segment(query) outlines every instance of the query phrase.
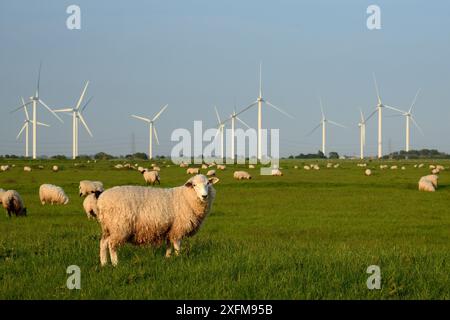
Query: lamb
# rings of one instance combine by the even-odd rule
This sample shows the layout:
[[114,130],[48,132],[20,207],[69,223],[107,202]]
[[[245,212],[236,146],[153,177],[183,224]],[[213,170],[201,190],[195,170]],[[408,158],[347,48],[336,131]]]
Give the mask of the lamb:
[[79,196],[86,196],[89,194],[97,192],[103,192],[104,190],[103,183],[99,181],[95,181],[84,180],[80,181],[79,190]]
[[209,176],[215,176],[216,175],[216,171],[214,170],[209,170],[206,175]]
[[224,165],[219,165],[218,163],[217,168],[219,170],[225,170],[226,168],[226,166]]
[[62,188],[61,187],[50,184],[44,184],[40,186],[39,191],[39,195],[42,205],[45,205],[46,203],[55,204],[59,204],[66,205],[69,201],[69,199]]
[[102,232],[100,243],[100,262],[102,266],[107,264],[108,248],[112,266],[118,265],[117,248],[127,242],[137,245],[150,244],[157,246],[166,243],[166,257],[170,257],[172,252],[171,243],[177,256],[180,252],[181,240],[186,237],[193,236],[199,229],[202,223],[211,210],[215,195],[214,184],[220,180],[215,177],[208,178],[203,175],[196,175],[188,180],[184,185],[168,189],[133,186],[120,186],[109,189],[100,195],[97,201],[97,218],[101,226]]
[[83,207],[87,215],[88,219],[94,218],[95,220],[97,217],[97,210],[98,212],[97,205],[97,199],[100,194],[98,191],[97,193],[93,193],[88,195],[83,202]]
[[157,181],[159,185],[160,183],[160,179],[159,172],[157,171],[144,171],[143,174],[144,179],[148,186],[148,184],[150,184],[154,185]]
[[365,171],[365,175],[367,176],[371,176],[372,172],[370,169],[366,169]]
[[53,173],[54,172],[58,172],[59,171],[59,167],[56,165],[55,164],[52,168]]
[[421,178],[422,179],[427,180],[431,182],[436,189],[438,186],[438,181],[439,177],[437,175],[431,174],[433,175],[428,175]]
[[233,175],[234,179],[240,180],[245,179],[249,180],[253,178],[251,176],[248,172],[244,171],[235,171]]
[[31,172],[32,171],[31,167],[27,166],[24,167],[24,172]]
[[188,173],[186,174],[199,174],[200,170],[199,168],[188,168],[186,172]]
[[418,187],[419,191],[433,192],[435,191],[435,187],[433,186],[432,182],[426,179],[422,178],[419,180]]
[[14,190],[9,190],[3,193],[1,202],[3,207],[7,212],[9,217],[11,217],[11,213],[13,213],[17,216],[25,216],[27,215],[27,211],[25,207],[22,199],[18,192]]
[[278,169],[274,169],[271,171],[271,175],[274,176],[283,176],[283,173]]

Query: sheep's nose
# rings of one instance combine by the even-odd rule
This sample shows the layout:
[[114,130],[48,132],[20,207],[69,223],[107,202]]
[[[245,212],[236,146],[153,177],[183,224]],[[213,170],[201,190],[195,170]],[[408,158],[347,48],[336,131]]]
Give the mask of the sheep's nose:
[[209,196],[207,195],[202,195],[202,198],[205,199]]

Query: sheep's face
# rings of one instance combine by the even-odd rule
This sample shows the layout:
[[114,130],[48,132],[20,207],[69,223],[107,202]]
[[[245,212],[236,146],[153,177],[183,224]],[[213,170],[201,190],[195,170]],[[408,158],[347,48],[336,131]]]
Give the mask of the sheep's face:
[[202,175],[196,175],[187,181],[185,184],[186,187],[191,188],[195,191],[198,198],[202,201],[207,201],[210,193],[209,190],[212,185],[216,183],[220,180],[218,178],[214,177],[207,178],[206,176]]

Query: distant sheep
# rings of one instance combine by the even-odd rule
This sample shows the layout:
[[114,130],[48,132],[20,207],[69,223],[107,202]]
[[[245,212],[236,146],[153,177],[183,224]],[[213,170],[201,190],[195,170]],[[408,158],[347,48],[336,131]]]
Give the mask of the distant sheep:
[[202,164],[201,168],[203,169],[207,169],[208,167],[208,165],[206,164]]
[[436,168],[432,170],[431,173],[435,175],[440,173],[440,170]]
[[392,170],[397,170],[398,168],[398,166],[396,165],[394,165],[389,168]]
[[311,169],[310,166],[306,165],[302,168],[304,168],[304,170],[310,170]]
[[1,167],[0,165],[0,170],[4,172],[4,171],[8,171],[10,168],[10,166],[8,165],[2,165]]
[[157,182],[159,185],[160,183],[160,176],[158,171],[144,171],[143,174],[144,179],[147,184],[151,184],[153,185]]
[[313,166],[313,169],[316,170],[320,170],[319,164],[318,166],[317,164]]
[[294,169],[298,169],[298,166],[296,165],[295,164]]
[[50,184],[44,184],[40,186],[39,192],[40,202],[44,205],[48,203],[52,204],[57,204],[66,205],[69,201],[69,199],[62,188],[61,187]]
[[56,165],[55,164],[52,168],[53,173],[54,172],[58,172],[59,171],[59,167]]
[[372,175],[372,171],[370,169],[366,169],[365,171],[365,175],[367,176],[371,176]]
[[172,251],[171,244],[172,244],[178,256],[181,248],[181,240],[186,237],[194,235],[199,229],[203,221],[211,210],[215,195],[215,190],[213,185],[220,180],[215,177],[208,178],[203,175],[196,175],[188,180],[183,186],[168,189],[133,186],[120,186],[109,189],[100,195],[97,201],[97,219],[101,225],[102,233],[100,244],[100,262],[102,266],[107,264],[108,249],[112,265],[118,265],[117,248],[127,242],[137,245],[151,244],[156,245],[166,244],[166,257],[170,257]]
[[403,166],[402,165],[401,170],[406,170],[406,168],[407,167]]
[[199,174],[200,170],[199,168],[188,168],[186,172],[188,173],[186,174]]
[[86,196],[89,194],[97,192],[103,192],[104,190],[103,183],[99,181],[97,181],[81,180],[79,186],[79,196]]
[[17,216],[25,216],[27,215],[27,211],[25,207],[22,199],[18,192],[14,190],[9,190],[3,193],[1,202],[3,207],[7,212],[7,213],[10,218],[12,213],[16,215]]
[[179,165],[181,168],[187,168],[188,166],[189,165],[183,162]]
[[271,171],[271,175],[274,176],[283,176],[283,173],[278,169],[274,169]]
[[445,169],[445,167],[441,165],[437,165],[436,168],[436,169],[440,171],[444,171]]
[[252,164],[251,164],[247,167],[250,169],[255,169],[255,166]]
[[31,172],[32,171],[31,167],[27,166],[24,167],[24,172]]
[[117,169],[122,169],[124,166],[122,164],[118,164],[113,167]]
[[338,163],[334,165],[334,168],[339,168],[340,166],[340,164]]
[[332,168],[333,166],[333,164],[331,163],[327,163],[327,168]]
[[160,167],[158,166],[154,166],[152,167],[153,171],[161,171]]
[[94,218],[95,220],[97,217],[97,199],[99,195],[100,194],[89,194],[85,199],[83,202],[83,207],[87,215],[88,219]]
[[206,175],[209,176],[215,176],[216,174],[216,170],[209,170]]
[[429,169],[434,169],[437,167],[434,165],[429,165]]
[[235,171],[233,175],[234,179],[241,180],[245,179],[248,180],[252,179],[251,175],[248,172],[244,171]]
[[418,168],[423,168],[424,166],[424,164],[422,163],[418,165]]
[[225,170],[226,168],[226,166],[224,165],[217,165],[217,169],[220,170]]

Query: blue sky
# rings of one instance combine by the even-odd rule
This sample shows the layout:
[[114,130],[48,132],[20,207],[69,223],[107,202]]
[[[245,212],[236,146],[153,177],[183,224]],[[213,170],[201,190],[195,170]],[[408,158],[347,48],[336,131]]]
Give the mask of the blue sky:
[[[306,138],[306,133],[320,121],[318,94],[322,96],[327,116],[331,119],[347,125],[348,129],[329,127],[327,150],[355,156],[359,151],[358,106],[367,114],[376,106],[376,96],[371,73],[376,72],[383,100],[386,104],[408,109],[418,87],[422,89],[414,114],[426,135],[422,136],[412,128],[412,148],[436,148],[449,153],[450,117],[450,26],[448,1],[303,1],[19,1],[2,0],[0,4],[0,154],[24,154],[24,141],[15,139],[24,117],[23,112],[9,113],[19,102],[19,96],[29,97],[35,89],[38,65],[42,59],[41,97],[53,108],[65,107],[75,103],[86,80],[92,81],[87,94],[94,97],[84,115],[95,136],[91,139],[81,127],[79,154],[91,154],[101,151],[117,154],[131,153],[131,135],[136,135],[136,151],[147,152],[148,130],[145,124],[131,118],[130,113],[150,116],[166,103],[170,105],[157,124],[161,145],[155,147],[154,154],[169,154],[174,143],[170,141],[170,134],[176,128],[193,128],[193,120],[203,120],[206,127],[216,126],[213,106],[217,105],[222,116],[231,114],[235,101],[239,109],[254,101],[258,92],[258,61],[263,60],[263,87],[266,98],[294,116],[294,121],[271,109],[264,109],[263,122],[265,128],[280,128],[280,147],[282,155],[315,152],[321,147],[320,131]],[[41,108],[38,113],[39,120],[50,124],[51,128],[39,128],[38,154],[71,154],[71,121],[67,116],[63,125]],[[384,151],[404,149],[404,118],[386,117],[384,124]],[[380,5],[382,30],[371,31],[366,28],[366,8],[371,4]],[[66,7],[75,3],[81,7],[81,30],[67,30],[66,25]],[[373,118],[367,126],[367,151],[372,156],[376,151],[376,124]],[[241,116],[248,123],[256,127],[256,108]]]

